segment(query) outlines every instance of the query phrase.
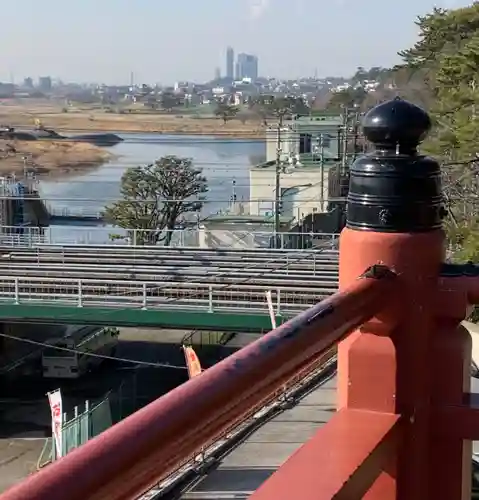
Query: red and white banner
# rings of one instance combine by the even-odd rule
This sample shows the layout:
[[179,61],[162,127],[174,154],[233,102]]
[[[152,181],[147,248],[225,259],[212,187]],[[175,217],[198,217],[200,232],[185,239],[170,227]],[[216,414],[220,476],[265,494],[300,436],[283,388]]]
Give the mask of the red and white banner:
[[183,345],[182,347],[184,352],[189,378],[193,378],[201,374],[203,370],[202,369],[201,364],[198,357],[196,353],[192,347]]
[[48,393],[48,397],[51,410],[52,422],[52,436],[55,442],[56,449],[58,458],[62,457],[62,437],[63,415],[62,398],[60,389],[55,390],[55,391]]

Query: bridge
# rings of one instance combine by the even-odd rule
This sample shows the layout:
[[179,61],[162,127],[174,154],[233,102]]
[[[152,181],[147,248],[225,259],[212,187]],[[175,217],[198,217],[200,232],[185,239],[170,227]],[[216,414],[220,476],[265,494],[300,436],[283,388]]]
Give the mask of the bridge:
[[320,299],[335,293],[338,285],[338,254],[328,242],[323,248],[293,252],[278,250],[218,250],[154,247],[46,246],[18,248],[0,247],[0,321],[36,321],[52,323],[72,322],[76,324],[152,326],[160,327],[206,329],[225,331],[266,331],[271,325],[266,298],[266,291],[271,291],[277,322],[280,323],[314,304]]
[[[78,500],[117,500],[167,498],[182,471],[193,470],[197,480],[181,491],[184,499],[250,498],[254,500],[328,500],[332,499],[403,500],[462,500],[471,497],[471,441],[479,439],[479,408],[476,394],[470,394],[471,338],[460,324],[473,304],[479,304],[479,269],[475,266],[444,263],[445,239],[441,224],[444,217],[440,164],[415,152],[430,127],[429,115],[415,106],[398,99],[377,106],[364,117],[363,127],[366,138],[376,146],[374,151],[357,159],[351,168],[346,227],[341,234],[339,252],[339,291],[304,311],[251,344],[172,391],[58,461],[0,495],[0,500]],[[259,450],[270,457],[270,467],[256,469],[256,483],[229,486],[228,465],[258,464],[252,453]],[[302,418],[312,424],[308,432],[299,431],[298,441],[288,449],[275,446],[289,429],[286,422]],[[277,434],[253,442],[254,422],[277,425]],[[337,349],[337,379],[324,380],[325,365],[332,361]],[[337,386],[336,411],[318,393],[333,390]],[[312,415],[304,417],[308,397]],[[233,450],[226,447],[234,438],[238,440]],[[321,407],[330,417],[317,417]],[[308,378],[311,382],[309,395],[305,395]],[[223,449],[213,456],[213,448]]]

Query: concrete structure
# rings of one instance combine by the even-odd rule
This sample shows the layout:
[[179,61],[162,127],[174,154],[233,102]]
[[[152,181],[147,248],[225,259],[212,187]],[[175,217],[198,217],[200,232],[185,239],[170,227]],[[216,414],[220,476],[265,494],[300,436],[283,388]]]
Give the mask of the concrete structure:
[[258,76],[258,59],[255,55],[240,53],[237,58],[235,79],[240,81],[244,79],[249,79],[253,82],[257,80]]
[[[232,248],[236,249],[259,248],[272,248],[272,243],[271,239],[274,233],[273,220],[270,213],[250,215],[244,212],[247,207],[251,211],[250,204],[236,203],[239,212],[244,211],[236,215],[231,214],[226,216],[219,215],[210,217],[204,220],[197,232],[198,238],[197,244],[199,248]],[[288,232],[293,221],[293,217],[286,215],[280,219],[284,235],[281,248],[291,248],[288,244]]]
[[[280,143],[281,151],[281,161],[288,163],[298,155],[311,155],[312,160],[316,159],[322,156],[326,159],[339,159],[341,155],[341,143],[343,132],[344,121],[342,116],[315,112],[310,115],[297,117],[293,120],[285,122],[283,129],[281,131],[281,139]],[[266,151],[266,162],[276,161],[277,150],[278,146],[278,128],[272,125],[266,132],[267,153]]]
[[225,76],[229,79],[233,80],[235,75],[234,72],[234,50],[232,47],[228,47],[226,53],[226,74]]
[[277,250],[262,251],[246,250],[209,250],[143,247],[130,248],[79,246],[24,249],[0,248],[0,276],[3,285],[0,294],[0,321],[106,325],[143,326],[202,329],[218,331],[263,331],[271,325],[265,295],[267,290],[271,291],[277,322],[283,321],[313,304],[321,294],[328,296],[336,291],[338,279],[337,251],[327,249],[292,252]]
[[273,215],[275,194],[275,181],[277,173],[277,151],[279,146],[281,167],[280,182],[281,214],[286,217],[291,217],[294,223],[299,223],[310,214],[327,212],[330,207],[327,200],[331,197],[338,197],[342,195],[341,184],[340,160],[342,156],[342,143],[344,132],[344,121],[340,115],[313,114],[306,116],[300,116],[291,121],[286,122],[284,127],[280,130],[276,127],[270,127],[266,133],[267,153],[266,162],[250,169],[250,215]]
[[11,233],[20,234],[26,226],[33,225],[39,227],[47,226],[49,223],[49,218],[47,210],[36,189],[36,182],[28,179],[25,183],[17,181],[14,177],[0,177],[0,230],[1,234],[7,234]]
[[43,92],[50,92],[52,89],[52,78],[49,76],[42,76],[44,77],[39,77],[38,84],[38,89]]
[[[292,222],[298,222],[311,213],[327,211],[329,192],[329,175],[331,166],[321,162],[310,162],[305,160],[294,167],[285,167],[280,174],[281,197],[282,201],[281,215],[290,218]],[[249,211],[251,215],[257,216],[270,217],[274,216],[276,164],[266,163],[250,168],[250,182]]]

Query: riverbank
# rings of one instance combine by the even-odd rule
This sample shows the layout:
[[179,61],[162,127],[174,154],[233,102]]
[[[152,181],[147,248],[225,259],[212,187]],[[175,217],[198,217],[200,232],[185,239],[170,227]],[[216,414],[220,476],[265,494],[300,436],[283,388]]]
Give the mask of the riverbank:
[[14,127],[31,127],[36,119],[40,120],[45,127],[53,129],[59,133],[67,131],[76,132],[136,132],[185,135],[204,135],[248,139],[264,139],[265,129],[261,120],[252,117],[244,122],[236,118],[224,124],[222,119],[206,115],[188,115],[148,112],[141,108],[131,109],[131,112],[117,113],[109,113],[101,109],[93,109],[69,108],[67,112],[62,112],[60,105],[52,103],[41,103],[25,102],[18,104],[3,101],[0,106],[0,123]]
[[33,171],[40,176],[62,174],[81,171],[99,166],[111,160],[113,156],[110,152],[100,147],[87,143],[63,141],[16,141],[0,140],[0,174],[16,174],[23,175],[26,160],[28,170]]

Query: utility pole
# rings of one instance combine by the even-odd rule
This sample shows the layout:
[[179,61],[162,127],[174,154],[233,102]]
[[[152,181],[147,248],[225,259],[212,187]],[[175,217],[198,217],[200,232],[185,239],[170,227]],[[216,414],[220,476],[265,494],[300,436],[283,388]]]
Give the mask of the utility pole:
[[342,137],[342,142],[341,165],[341,175],[343,178],[346,174],[348,165],[347,151],[348,153],[348,142],[347,144],[348,136],[349,114],[349,110],[346,105],[343,109]]
[[275,244],[275,248],[280,248],[280,237],[279,235],[281,227],[280,226],[280,209],[281,195],[280,191],[281,187],[281,172],[282,134],[281,136],[282,128],[282,117],[279,117],[277,131],[276,163],[275,168],[275,192],[274,215],[274,226]]

